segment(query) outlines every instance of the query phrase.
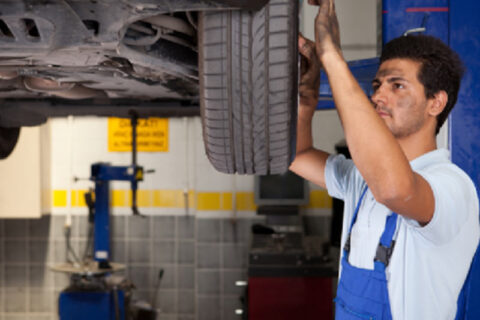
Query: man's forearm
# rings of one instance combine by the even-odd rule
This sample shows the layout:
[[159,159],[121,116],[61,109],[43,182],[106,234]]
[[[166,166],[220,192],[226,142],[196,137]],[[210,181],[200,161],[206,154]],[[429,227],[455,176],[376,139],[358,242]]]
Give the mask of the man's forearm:
[[300,104],[298,109],[297,132],[297,136],[296,151],[297,155],[303,152],[312,148],[313,147],[312,126],[312,121],[315,109],[304,105]]
[[296,155],[295,159],[291,165],[290,169],[306,179],[323,187],[325,187],[324,175],[325,165],[328,154],[322,151],[313,149],[312,124],[313,116],[317,106],[320,81],[320,68],[318,58],[315,51],[315,44],[301,35],[299,37],[299,51],[302,57],[301,68],[301,76],[299,88],[299,105],[298,110],[297,133]]
[[325,188],[325,173],[324,175],[326,161],[329,155],[329,154],[323,151],[315,149],[313,146],[312,127],[312,121],[315,110],[315,107],[310,107],[300,104],[299,109],[297,131],[297,151],[295,159],[290,168],[294,172],[308,180],[324,188]]

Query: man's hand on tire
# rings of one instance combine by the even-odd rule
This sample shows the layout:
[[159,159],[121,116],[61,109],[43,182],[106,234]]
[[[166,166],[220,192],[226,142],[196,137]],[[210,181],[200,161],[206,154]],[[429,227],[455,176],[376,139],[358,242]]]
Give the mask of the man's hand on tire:
[[321,62],[325,54],[330,52],[341,53],[340,44],[340,37],[339,26],[335,8],[334,0],[308,0],[308,4],[319,6],[319,10],[315,20],[315,37],[316,53]]
[[299,88],[300,106],[304,106],[315,109],[317,105],[318,101],[320,81],[320,65],[315,49],[315,43],[305,38],[300,34],[298,43],[301,56],[301,75]]

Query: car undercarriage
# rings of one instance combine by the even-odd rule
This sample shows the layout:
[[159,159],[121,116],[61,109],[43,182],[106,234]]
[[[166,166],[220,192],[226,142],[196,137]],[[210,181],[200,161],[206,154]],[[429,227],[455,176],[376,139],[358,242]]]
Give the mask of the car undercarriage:
[[134,113],[140,117],[201,116],[207,155],[217,170],[228,173],[254,174],[284,172],[294,157],[295,121],[296,115],[298,52],[295,44],[298,31],[298,2],[287,0],[242,1],[238,0],[144,0],[124,1],[102,0],[11,0],[0,2],[0,127],[3,131],[0,144],[9,147],[0,151],[0,158],[5,158],[14,148],[20,127],[40,125],[49,118],[76,115],[112,116],[127,117]]
[[[48,100],[58,104],[58,98],[72,100],[91,99],[89,105],[106,106],[116,99],[118,104],[133,105],[125,99],[140,104],[155,100],[167,101],[172,100],[183,101],[183,105],[198,104],[198,73],[197,12],[201,10],[226,10],[230,4],[196,1],[121,1],[11,1],[1,3],[0,32],[0,97],[10,106],[30,102],[42,106],[36,100]],[[8,117],[3,111],[0,126],[33,125],[31,119],[22,124],[19,119],[9,124]],[[54,108],[39,107],[47,116],[56,116]],[[71,107],[73,113],[79,108]]]

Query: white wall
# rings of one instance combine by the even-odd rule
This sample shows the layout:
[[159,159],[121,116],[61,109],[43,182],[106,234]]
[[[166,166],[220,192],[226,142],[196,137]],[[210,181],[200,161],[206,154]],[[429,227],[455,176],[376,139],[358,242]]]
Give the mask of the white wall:
[[[144,181],[139,183],[139,188],[145,190],[189,190],[218,192],[232,190],[232,177],[218,172],[213,169],[205,155],[202,137],[200,118],[175,118],[169,119],[169,152],[138,152],[138,164],[143,166],[146,170],[153,169],[154,173],[145,175]],[[107,144],[108,140],[108,119],[96,117],[76,117],[71,123],[66,119],[50,119],[51,141],[51,178],[52,190],[85,190],[93,186],[92,182],[87,180],[90,175],[90,167],[93,162],[109,162],[113,165],[123,166],[131,164],[131,152],[109,152]],[[236,189],[248,191],[253,188],[253,181],[251,177],[237,179]],[[115,182],[111,184],[112,189],[129,189],[129,182]],[[184,209],[167,209],[164,213],[184,212]],[[86,212],[85,208],[73,208],[73,213]],[[67,208],[54,208],[52,212],[65,212]],[[118,212],[130,212],[127,208],[114,208]],[[148,214],[153,210],[145,208],[141,210]],[[73,177],[82,178],[77,182],[73,182]]]

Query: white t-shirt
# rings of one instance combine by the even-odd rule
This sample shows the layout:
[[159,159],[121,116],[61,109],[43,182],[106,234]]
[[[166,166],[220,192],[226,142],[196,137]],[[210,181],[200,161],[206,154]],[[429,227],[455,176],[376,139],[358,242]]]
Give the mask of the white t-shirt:
[[[443,148],[428,153],[410,162],[412,169],[428,181],[433,191],[435,200],[435,209],[433,219],[425,226],[421,228],[416,221],[400,216],[397,223],[396,242],[392,257],[387,269],[388,289],[393,320],[428,320],[455,319],[458,296],[465,280],[480,237],[479,208],[478,198],[474,184],[466,174],[449,160],[449,152]],[[372,193],[368,190],[361,205],[356,222],[352,229],[349,262],[356,267],[372,269],[376,249],[385,226],[385,219],[392,212],[374,199]],[[341,243],[343,249],[348,233],[348,229],[361,192],[365,186],[365,182],[351,160],[347,160],[343,155],[333,155],[328,158],[325,171],[326,186],[330,196],[345,200],[342,238]]]

